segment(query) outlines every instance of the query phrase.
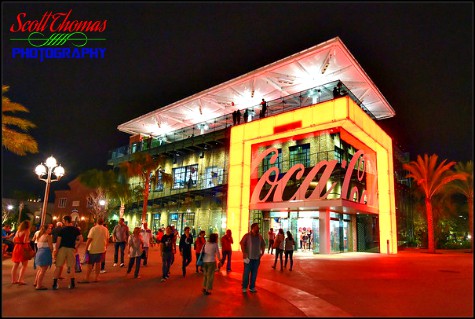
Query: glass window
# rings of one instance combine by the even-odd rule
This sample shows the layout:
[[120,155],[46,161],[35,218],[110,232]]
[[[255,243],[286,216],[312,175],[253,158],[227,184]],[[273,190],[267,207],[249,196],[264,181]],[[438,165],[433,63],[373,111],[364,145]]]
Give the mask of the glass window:
[[173,171],[173,180],[174,184],[173,185],[173,189],[177,189],[184,188],[185,186],[186,171],[186,167],[181,167],[177,168],[174,168]]
[[195,165],[191,165],[186,167],[186,171],[187,185],[188,188],[193,188],[197,186],[198,176],[198,166],[196,163]]
[[67,198],[60,198],[59,200],[58,207],[61,208],[65,208],[67,203]]
[[198,164],[193,164],[195,165],[191,165],[183,167],[173,169],[173,178],[174,182],[173,189],[178,189],[187,187],[190,188],[196,187],[198,179]]
[[220,168],[216,166],[214,166],[206,168],[205,173],[204,187],[206,188],[213,187],[220,185],[223,183],[223,168]]
[[305,144],[301,145],[297,145],[289,147],[289,153],[290,167],[291,167],[299,163],[304,165],[304,167],[309,167],[310,165],[310,144]]
[[340,147],[336,146],[334,148],[334,154],[335,158],[339,164],[340,163],[342,162],[342,157],[343,151]]
[[[281,172],[282,168],[282,150],[280,149],[278,149],[278,156],[276,162],[273,164],[270,163],[270,160],[274,153],[269,154],[264,158],[262,163],[263,173],[265,172],[272,167],[277,167]],[[273,171],[271,175],[275,174],[274,173]]]
[[339,220],[340,219],[340,215],[339,213],[331,212],[330,213],[330,217],[333,219]]
[[157,179],[155,183],[154,182],[155,186],[153,189],[152,185],[153,177],[152,172],[150,175],[150,188],[148,189],[155,191],[163,191],[164,187],[164,185],[162,179],[162,172],[161,172],[157,170],[156,172],[157,176]]

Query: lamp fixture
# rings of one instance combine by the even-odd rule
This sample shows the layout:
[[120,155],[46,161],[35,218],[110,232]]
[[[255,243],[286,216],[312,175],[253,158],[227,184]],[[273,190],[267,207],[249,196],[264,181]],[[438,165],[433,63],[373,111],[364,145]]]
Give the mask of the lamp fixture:
[[[60,165],[58,165],[56,160],[52,155],[46,160],[45,164],[41,163],[35,168],[35,172],[40,180],[45,181],[46,185],[44,200],[41,215],[41,222],[40,226],[43,226],[45,223],[46,212],[49,193],[50,186],[51,182],[59,181],[63,177],[65,173],[64,168]],[[56,179],[51,179],[52,174],[56,175]],[[41,177],[47,175],[46,179]]]
[[321,74],[324,74],[329,66],[330,62],[331,57],[332,59],[332,55],[330,52],[326,58],[323,65],[321,70]]
[[204,132],[204,130],[208,130],[209,129],[209,125],[205,123],[201,123],[197,125],[198,129],[200,129],[200,133],[203,134]]

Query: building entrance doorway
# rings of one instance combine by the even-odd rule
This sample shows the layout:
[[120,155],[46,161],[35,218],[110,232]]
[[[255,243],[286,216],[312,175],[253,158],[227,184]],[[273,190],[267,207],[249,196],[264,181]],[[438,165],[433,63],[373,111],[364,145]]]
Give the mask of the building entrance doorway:
[[184,233],[184,227],[189,226],[192,230],[194,225],[195,213],[193,212],[187,212],[185,213],[173,213],[169,215],[169,225],[173,225],[178,230],[179,234],[180,235]]
[[349,248],[350,228],[351,223],[350,216],[345,214],[331,213],[330,228],[330,245],[332,253],[347,252]]
[[298,251],[307,252],[319,253],[320,247],[319,242],[320,234],[318,212],[285,212],[285,214],[281,213],[271,213],[269,228],[273,228],[275,233],[282,228],[286,237],[287,230],[291,232],[296,244],[294,249]]

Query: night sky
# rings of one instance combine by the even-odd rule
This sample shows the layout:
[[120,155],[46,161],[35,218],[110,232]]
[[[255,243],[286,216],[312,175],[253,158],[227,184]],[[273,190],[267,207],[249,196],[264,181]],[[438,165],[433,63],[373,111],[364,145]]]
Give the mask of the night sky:
[[[118,131],[117,126],[139,116],[338,36],[367,73],[396,112],[396,117],[377,122],[414,161],[418,154],[436,154],[442,159],[465,162],[473,159],[473,2],[343,3],[280,2],[262,3],[237,2],[229,3],[92,2],[88,3],[60,2],[2,2],[2,83],[11,86],[6,96],[28,108],[31,112],[17,114],[34,122],[38,126],[29,133],[38,141],[40,153],[21,157],[2,149],[2,197],[11,197],[14,190],[32,191],[42,198],[46,186],[34,175],[34,168],[52,154],[65,169],[67,174],[61,181],[52,183],[50,201],[54,199],[54,190],[67,189],[67,183],[89,168],[106,169],[110,150],[127,144],[129,135]],[[70,20],[107,21],[104,32],[88,33],[88,37],[99,37],[107,39],[91,46],[107,48],[103,59],[37,59],[12,58],[12,48],[21,46],[11,38],[27,37],[30,32],[10,32],[10,26],[18,28],[17,15],[24,12],[26,16],[21,20],[40,20],[46,12],[65,13],[71,11]],[[21,47],[31,47],[22,42]]]

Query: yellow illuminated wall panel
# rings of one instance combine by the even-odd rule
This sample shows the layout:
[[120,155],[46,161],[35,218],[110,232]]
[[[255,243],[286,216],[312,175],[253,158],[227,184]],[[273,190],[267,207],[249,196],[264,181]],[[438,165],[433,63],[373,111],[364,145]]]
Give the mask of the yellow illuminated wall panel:
[[[240,240],[245,233],[249,231],[250,221],[249,211],[251,168],[251,150],[253,145],[281,139],[285,140],[294,136],[341,127],[361,142],[363,147],[373,150],[376,154],[377,180],[377,191],[378,197],[376,203],[379,216],[380,240],[380,253],[387,253],[389,248],[389,253],[397,253],[397,239],[395,209],[394,187],[392,155],[392,142],[390,137],[356,104],[347,96],[311,106],[243,124],[235,126],[231,129],[229,166],[227,227],[231,229],[236,239],[232,249],[238,250]],[[288,130],[279,130],[287,126],[293,128]]]

